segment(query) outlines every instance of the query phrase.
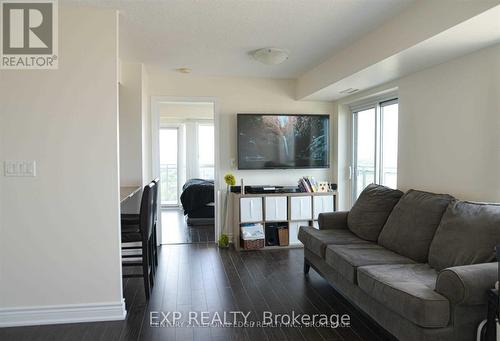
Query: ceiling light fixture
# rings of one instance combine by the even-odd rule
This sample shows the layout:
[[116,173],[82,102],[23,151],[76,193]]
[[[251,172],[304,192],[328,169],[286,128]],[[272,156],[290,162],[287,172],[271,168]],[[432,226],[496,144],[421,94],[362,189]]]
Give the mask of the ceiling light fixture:
[[283,49],[268,47],[270,48],[262,48],[251,52],[251,55],[258,61],[264,64],[270,65],[274,65],[281,64],[289,58],[289,52]]

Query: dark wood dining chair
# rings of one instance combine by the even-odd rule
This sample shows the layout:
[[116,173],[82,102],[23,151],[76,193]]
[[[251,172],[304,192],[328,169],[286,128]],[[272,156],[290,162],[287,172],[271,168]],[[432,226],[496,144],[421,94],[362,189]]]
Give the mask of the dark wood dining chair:
[[158,264],[158,250],[157,233],[158,211],[158,205],[160,186],[160,181],[159,176],[152,181],[155,183],[155,191],[153,201],[153,249],[152,247],[153,253],[153,257],[155,269],[157,268]]
[[[155,274],[158,263],[157,223],[158,221],[158,208],[159,192],[160,180],[158,176],[151,183],[155,183],[155,191],[153,194],[153,208],[152,231],[152,237],[151,256],[150,258],[152,262],[154,262],[153,274]],[[135,225],[139,225],[139,214],[121,214],[121,222],[122,226]]]
[[[122,225],[121,235],[122,245],[122,267],[142,267],[142,274],[136,273],[124,273],[123,278],[131,278],[143,277],[146,297],[149,300],[151,288],[154,284],[152,254],[153,208],[154,194],[156,190],[156,184],[153,182],[145,186],[142,194],[138,225],[131,224],[127,225]],[[129,243],[133,243],[136,245],[125,245]]]

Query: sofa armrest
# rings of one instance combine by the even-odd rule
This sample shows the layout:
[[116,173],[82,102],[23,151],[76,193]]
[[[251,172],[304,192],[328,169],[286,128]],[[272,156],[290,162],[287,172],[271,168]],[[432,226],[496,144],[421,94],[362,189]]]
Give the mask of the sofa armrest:
[[325,213],[320,213],[318,218],[319,228],[320,230],[335,229],[347,229],[347,221],[348,211],[337,211],[339,212]]
[[449,299],[452,304],[461,305],[478,305],[487,303],[487,290],[495,287],[495,284],[498,279],[498,263],[495,262],[491,263],[486,263],[446,268],[439,273],[437,278],[435,291]]

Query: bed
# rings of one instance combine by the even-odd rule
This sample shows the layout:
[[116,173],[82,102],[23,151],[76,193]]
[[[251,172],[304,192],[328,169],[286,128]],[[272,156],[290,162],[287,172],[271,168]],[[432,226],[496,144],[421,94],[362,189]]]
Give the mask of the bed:
[[187,217],[187,225],[214,225],[214,180],[196,179],[190,179],[184,184],[182,193],[180,198],[184,211],[184,213]]

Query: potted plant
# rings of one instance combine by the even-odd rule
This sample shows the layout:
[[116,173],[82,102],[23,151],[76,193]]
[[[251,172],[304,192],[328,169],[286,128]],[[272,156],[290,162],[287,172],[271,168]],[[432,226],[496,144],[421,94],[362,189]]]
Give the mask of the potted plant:
[[229,246],[229,239],[226,233],[227,208],[228,204],[228,199],[229,195],[230,187],[235,185],[236,181],[235,177],[232,173],[228,173],[224,175],[224,180],[226,184],[226,192],[224,208],[223,215],[223,221],[222,232],[218,242],[219,247],[224,248],[230,247]]
[[218,246],[221,248],[228,248],[229,246],[229,239],[227,235],[222,233],[218,241]]

